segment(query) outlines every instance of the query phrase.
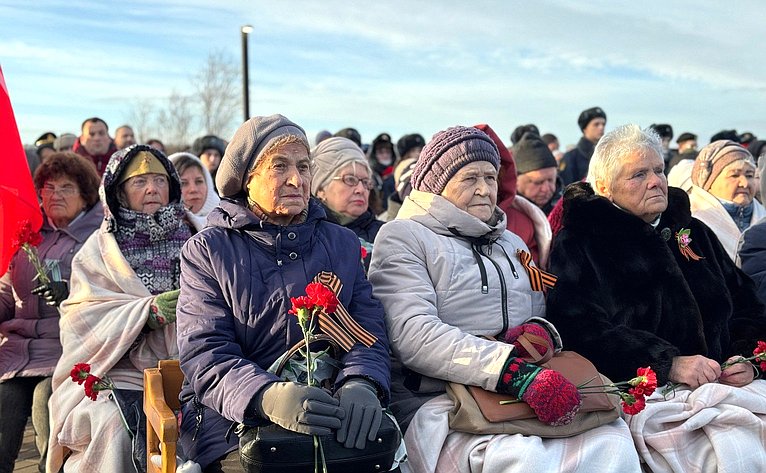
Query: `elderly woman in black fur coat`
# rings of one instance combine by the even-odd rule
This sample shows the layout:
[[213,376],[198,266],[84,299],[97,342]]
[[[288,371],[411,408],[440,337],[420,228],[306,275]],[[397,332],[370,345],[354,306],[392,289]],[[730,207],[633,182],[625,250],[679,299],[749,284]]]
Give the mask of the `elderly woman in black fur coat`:
[[[699,455],[707,465],[716,464],[721,468],[744,457],[747,471],[766,471],[766,457],[762,435],[766,428],[766,381],[752,381],[760,375],[751,363],[736,363],[722,370],[721,363],[751,355],[759,340],[766,340],[766,318],[763,304],[757,299],[753,282],[732,263],[714,233],[703,223],[691,216],[689,199],[682,190],[667,186],[659,137],[653,132],[628,124],[604,136],[595,149],[586,183],[571,184],[564,196],[563,228],[554,240],[549,269],[560,278],[547,299],[547,318],[556,325],[567,346],[591,359],[601,372],[615,381],[631,379],[639,367],[652,366],[660,383],[671,382],[676,385],[675,396],[665,400],[658,394],[651,398],[645,411],[628,419],[640,454],[651,469],[659,471],[695,471]],[[699,421],[705,409],[723,410],[724,403],[745,408],[728,420]],[[734,432],[725,447],[718,443],[727,429]],[[687,402],[688,406],[680,408],[674,402]],[[731,471],[745,471],[740,463]],[[679,443],[691,448],[673,449]],[[660,432],[664,437],[659,441],[655,435]]]

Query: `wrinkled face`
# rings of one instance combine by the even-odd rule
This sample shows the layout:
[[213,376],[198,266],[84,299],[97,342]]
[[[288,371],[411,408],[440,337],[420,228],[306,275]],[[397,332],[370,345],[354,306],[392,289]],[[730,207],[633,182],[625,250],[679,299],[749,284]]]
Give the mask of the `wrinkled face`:
[[308,206],[311,179],[310,162],[307,148],[299,143],[289,143],[277,147],[267,156],[263,157],[252,174],[247,184],[247,192],[250,200],[254,201],[272,222],[281,225],[287,225]]
[[546,205],[552,198],[556,188],[556,184],[557,168],[551,167],[528,172],[518,176],[517,183],[517,192],[540,207]]
[[135,211],[151,215],[161,208],[169,203],[169,182],[168,177],[162,174],[150,173],[131,177],[122,184],[121,188],[127,200],[128,208]]
[[81,143],[91,155],[102,155],[108,151],[110,142],[110,138],[108,135],[106,124],[99,122],[86,122],[82,130]]
[[638,150],[633,152],[623,161],[622,166],[610,184],[597,181],[596,186],[600,194],[607,198],[620,208],[640,218],[647,223],[653,222],[667,207],[667,182],[664,172],[664,161],[660,155],[653,151]]
[[317,197],[331,209],[336,212],[347,216],[356,218],[365,213],[368,207],[368,200],[372,183],[366,167],[355,163],[350,163],[339,170],[335,176],[326,187],[317,192]]
[[182,199],[187,209],[194,213],[198,212],[203,206],[206,200],[208,190],[205,178],[201,170],[195,166],[190,166],[180,175],[181,185],[181,189]]
[[115,144],[118,149],[123,149],[127,147],[136,143],[133,130],[129,127],[119,127],[115,132]]
[[208,170],[212,174],[219,167],[222,157],[219,151],[215,149],[210,148],[205,150],[201,153],[199,157]]
[[441,195],[457,207],[485,222],[491,220],[496,204],[498,187],[497,176],[498,172],[491,163],[484,161],[478,161],[467,164],[456,173],[448,182]]
[[80,193],[79,186],[74,180],[67,176],[61,176],[54,178],[48,179],[40,190],[44,212],[54,223],[57,227],[61,228],[65,227],[85,208],[86,204]]
[[725,167],[712,184],[709,192],[713,195],[721,199],[731,201],[741,206],[749,205],[753,200],[757,188],[755,176],[755,167],[749,162],[744,160],[740,160],[731,163]]
[[583,131],[583,135],[591,142],[596,143],[604,134],[604,132],[606,121],[605,119],[599,117],[594,119],[589,122]]

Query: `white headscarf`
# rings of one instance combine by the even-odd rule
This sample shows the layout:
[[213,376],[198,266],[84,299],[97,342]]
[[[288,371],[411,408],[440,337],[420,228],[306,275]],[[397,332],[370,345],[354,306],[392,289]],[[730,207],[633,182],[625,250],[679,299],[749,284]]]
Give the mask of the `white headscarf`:
[[189,212],[190,216],[194,221],[196,228],[203,228],[206,223],[206,218],[211,210],[218,206],[220,199],[216,192],[214,184],[210,173],[198,157],[188,152],[179,152],[169,155],[168,159],[175,165],[178,160],[182,157],[189,157],[199,164],[205,179],[207,186],[207,195],[204,204],[198,212],[194,213]]

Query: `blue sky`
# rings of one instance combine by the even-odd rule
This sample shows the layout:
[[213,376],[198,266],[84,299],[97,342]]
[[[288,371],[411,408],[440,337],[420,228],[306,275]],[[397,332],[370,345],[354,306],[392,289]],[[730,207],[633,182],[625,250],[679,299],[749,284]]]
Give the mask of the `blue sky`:
[[164,101],[172,90],[192,93],[191,78],[212,51],[222,51],[240,64],[240,25],[254,25],[249,44],[251,115],[282,113],[304,127],[311,140],[320,129],[358,128],[366,143],[385,130],[396,139],[404,133],[419,132],[428,139],[436,131],[458,124],[489,123],[506,141],[516,125],[532,123],[559,136],[563,145],[576,142],[580,135],[576,122],[579,111],[598,104],[608,115],[607,130],[626,123],[671,123],[677,135],[686,130],[699,134],[703,145],[717,130],[734,128],[766,137],[766,64],[763,60],[765,4],[762,0],[741,0],[736,2],[650,1],[637,2],[491,1],[238,1],[165,0],[161,1],[0,0],[0,59],[23,141],[28,144],[45,131],[78,133],[82,119],[95,115],[104,118],[112,129],[128,120],[136,100]]

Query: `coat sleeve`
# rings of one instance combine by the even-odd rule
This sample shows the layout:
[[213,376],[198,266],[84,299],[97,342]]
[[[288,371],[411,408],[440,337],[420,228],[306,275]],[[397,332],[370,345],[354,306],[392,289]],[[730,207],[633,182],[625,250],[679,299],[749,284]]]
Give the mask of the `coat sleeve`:
[[766,302],[766,222],[762,222],[754,225],[745,231],[742,237],[742,245],[739,251],[739,255],[741,262],[741,269],[754,281],[758,297],[762,302]]
[[177,310],[177,321],[180,364],[186,378],[202,403],[231,421],[242,422],[249,403],[266,385],[281,380],[244,356],[242,347],[235,337],[234,314],[219,281],[225,280],[215,270],[210,260],[216,244],[229,244],[224,238],[208,242],[203,231],[191,238],[184,246],[181,253],[181,290]]
[[14,305],[15,304],[13,292],[13,287],[11,277],[11,270],[9,269],[0,279],[0,322],[2,322],[13,318],[15,312]]
[[598,261],[598,255],[589,255],[586,249],[573,238],[569,239],[565,228],[555,240],[549,263],[549,270],[558,277],[555,287],[549,291],[546,308],[548,321],[553,322],[561,335],[564,346],[578,352],[593,362],[603,374],[615,381],[631,379],[635,375],[636,368],[650,366],[656,373],[661,384],[667,381],[673,358],[680,353],[674,345],[649,331],[634,328],[621,322],[620,313],[621,307],[614,289],[620,283],[609,279],[609,274],[596,266],[594,261]]
[[415,223],[396,220],[383,226],[378,236],[370,270],[370,279],[375,297],[379,298],[384,305],[390,342],[394,353],[406,367],[429,377],[479,386],[488,390],[495,390],[502,369],[512,351],[512,346],[503,343],[486,340],[463,331],[442,321],[437,310],[437,296],[427,265],[429,243],[413,233],[411,225],[420,225]]

